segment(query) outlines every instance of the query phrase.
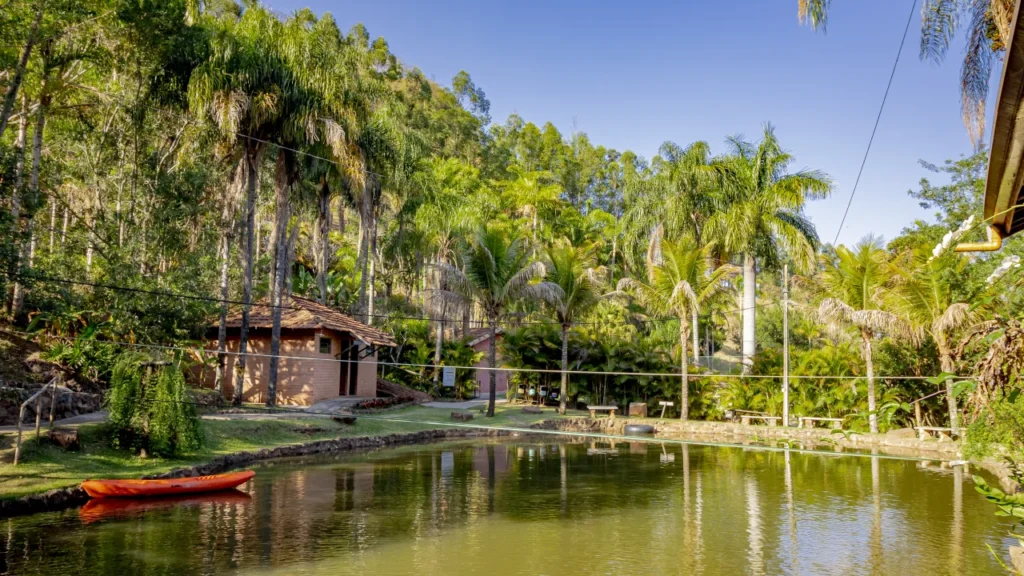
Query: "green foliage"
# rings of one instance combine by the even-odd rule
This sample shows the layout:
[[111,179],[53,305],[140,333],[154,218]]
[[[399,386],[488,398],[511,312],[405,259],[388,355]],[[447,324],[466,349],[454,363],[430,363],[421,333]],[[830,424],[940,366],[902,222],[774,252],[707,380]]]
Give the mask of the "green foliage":
[[136,354],[123,354],[118,360],[114,367],[104,405],[109,412],[108,428],[112,445],[116,448],[146,451],[155,455],[172,456],[194,452],[203,446],[204,439],[200,427],[200,420],[180,367],[171,364],[163,367],[154,374],[145,375],[142,366],[147,357]]

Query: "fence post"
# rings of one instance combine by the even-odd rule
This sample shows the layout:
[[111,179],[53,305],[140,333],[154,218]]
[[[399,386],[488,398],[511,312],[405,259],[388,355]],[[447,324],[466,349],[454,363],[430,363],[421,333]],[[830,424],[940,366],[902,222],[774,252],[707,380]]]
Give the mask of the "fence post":
[[55,379],[52,383],[51,396],[51,400],[49,418],[49,429],[52,429],[55,417],[55,413],[56,401],[58,379]]
[[23,427],[22,423],[24,416],[25,406],[23,403],[19,410],[18,423],[17,437],[13,465],[16,466],[19,462],[22,439],[22,433]]
[[36,414],[35,427],[36,439],[38,443],[40,439],[41,415],[42,395],[40,395],[36,400],[36,408],[35,406]]
[[922,426],[922,419],[920,403],[919,401],[914,401],[915,411],[915,424],[918,429]]

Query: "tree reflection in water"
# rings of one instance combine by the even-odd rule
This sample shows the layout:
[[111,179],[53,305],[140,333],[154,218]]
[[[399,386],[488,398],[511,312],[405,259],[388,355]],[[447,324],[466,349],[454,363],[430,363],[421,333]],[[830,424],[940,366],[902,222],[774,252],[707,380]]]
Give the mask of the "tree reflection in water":
[[748,573],[942,573],[997,569],[984,544],[1001,550],[1007,526],[970,489],[964,494],[964,473],[883,458],[839,457],[782,451],[678,445],[529,442],[520,439],[513,442],[471,441],[393,449],[341,457],[301,459],[265,463],[245,489],[252,499],[217,500],[153,507],[97,518],[71,511],[3,520],[6,530],[0,531],[0,574],[169,574],[247,571],[261,567],[271,571],[340,574],[362,572],[437,574],[509,574],[619,572],[723,574]]

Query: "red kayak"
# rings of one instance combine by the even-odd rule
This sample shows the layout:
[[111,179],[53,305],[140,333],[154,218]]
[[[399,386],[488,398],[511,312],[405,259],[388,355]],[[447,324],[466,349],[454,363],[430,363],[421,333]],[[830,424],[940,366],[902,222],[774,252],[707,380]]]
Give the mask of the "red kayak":
[[137,498],[201,493],[232,489],[251,479],[256,473],[251,470],[205,476],[169,479],[137,480],[133,479],[119,480],[87,480],[81,485],[91,498]]

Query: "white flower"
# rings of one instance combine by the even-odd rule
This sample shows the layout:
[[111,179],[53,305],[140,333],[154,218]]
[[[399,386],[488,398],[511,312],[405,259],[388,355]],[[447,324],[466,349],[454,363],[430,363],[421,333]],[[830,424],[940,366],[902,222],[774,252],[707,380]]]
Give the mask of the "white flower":
[[932,253],[932,257],[929,262],[939,257],[955,242],[969,230],[973,224],[975,216],[971,215],[968,219],[963,222],[955,231],[947,232],[940,243],[935,246]]
[[1021,266],[1020,262],[1021,258],[1016,255],[1012,255],[1005,258],[997,269],[994,270],[987,279],[987,284],[991,285],[1012,269]]

